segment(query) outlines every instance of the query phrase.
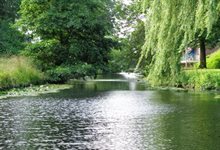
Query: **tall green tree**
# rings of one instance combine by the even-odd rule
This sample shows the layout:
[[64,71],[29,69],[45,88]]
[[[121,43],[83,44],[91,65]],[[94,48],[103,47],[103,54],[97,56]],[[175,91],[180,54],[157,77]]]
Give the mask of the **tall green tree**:
[[32,38],[32,43],[26,48],[26,52],[40,62],[40,66],[45,70],[62,66],[74,66],[80,64],[87,64],[92,66],[97,69],[104,69],[108,61],[108,54],[113,42],[109,37],[112,33],[112,27],[113,29],[111,14],[111,8],[112,2],[109,0],[60,0],[22,0],[20,14],[21,16],[18,22],[18,26],[22,29],[22,31],[30,34]]
[[214,32],[214,27],[218,22],[220,14],[220,2],[217,0],[161,0],[162,1],[156,0],[155,1],[149,0],[144,0],[142,5],[146,14],[146,20],[145,24],[146,28],[146,40],[142,52],[142,56],[140,60],[144,59],[151,54],[152,60],[150,64],[150,71],[148,77],[153,84],[171,83],[173,81],[180,71],[180,59],[182,51],[193,41],[197,40],[200,42],[201,50],[201,67],[204,68],[205,60],[204,61],[205,53],[205,42],[210,36]]
[[24,43],[23,45],[24,40],[24,36],[14,27],[13,28],[13,23],[7,20],[0,20],[0,55],[11,55],[18,54],[24,47]]
[[16,18],[18,18],[18,14],[17,12],[19,8],[20,0],[1,0],[0,3],[0,54],[3,55],[8,55],[17,54],[19,51],[20,50],[24,48],[23,46],[23,42],[24,38],[23,37],[15,27],[13,27],[14,21],[15,23]]
[[132,3],[126,4],[120,1],[117,1],[115,7],[115,13],[114,17],[116,18],[115,27],[117,38],[120,43],[118,47],[116,49],[112,50],[111,55],[110,68],[112,68],[112,70],[116,72],[121,71],[134,71],[136,64],[137,66],[138,58],[140,57],[141,47],[143,46],[145,38],[145,29],[143,20],[143,14],[141,9],[140,0],[134,0],[130,2]]
[[142,15],[143,15],[141,7],[142,1],[140,0],[131,0],[129,4],[127,4],[120,0],[116,0],[114,10],[114,17],[116,20],[114,23],[116,32],[120,38],[120,36],[124,36],[125,38],[128,36],[130,36],[131,32],[135,30],[133,29],[136,28],[137,24],[140,23]]
[[14,21],[17,16],[18,16],[17,14],[18,8],[19,10],[20,0],[1,0],[0,3],[0,19],[6,20],[5,19]]

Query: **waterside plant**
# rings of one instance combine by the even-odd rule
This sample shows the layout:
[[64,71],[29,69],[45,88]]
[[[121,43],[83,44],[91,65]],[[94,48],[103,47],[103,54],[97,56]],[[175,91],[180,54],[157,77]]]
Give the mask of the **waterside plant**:
[[13,56],[9,58],[0,58],[0,89],[6,89],[10,88],[17,87],[27,86],[31,84],[38,84],[42,83],[45,78],[43,73],[36,68],[28,58],[20,56]]

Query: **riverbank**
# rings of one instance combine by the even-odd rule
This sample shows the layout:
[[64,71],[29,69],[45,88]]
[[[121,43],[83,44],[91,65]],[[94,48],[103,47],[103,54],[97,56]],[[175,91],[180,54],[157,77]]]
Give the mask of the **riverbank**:
[[194,70],[184,70],[181,74],[177,79],[176,85],[175,86],[184,88],[185,89],[190,89],[203,91],[204,90],[220,90],[220,69],[196,69]]

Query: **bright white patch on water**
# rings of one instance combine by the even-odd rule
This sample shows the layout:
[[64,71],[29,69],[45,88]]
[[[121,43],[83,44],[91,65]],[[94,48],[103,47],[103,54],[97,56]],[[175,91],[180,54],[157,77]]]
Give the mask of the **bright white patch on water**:
[[127,80],[123,79],[93,79],[91,80],[86,80],[89,81],[102,82],[129,82]]
[[121,75],[125,77],[125,78],[132,79],[137,79],[140,75],[136,73],[122,72],[118,74],[120,74]]
[[123,3],[127,5],[129,5],[133,2],[130,0],[122,0]]

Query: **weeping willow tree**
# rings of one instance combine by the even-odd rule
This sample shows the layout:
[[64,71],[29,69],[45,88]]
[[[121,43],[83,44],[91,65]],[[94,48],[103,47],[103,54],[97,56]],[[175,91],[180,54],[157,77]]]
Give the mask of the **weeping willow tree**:
[[[146,20],[145,24],[146,32],[146,36],[145,43],[142,50],[142,54],[139,63],[150,56],[151,56],[151,60],[148,66],[149,70],[148,79],[154,84],[167,84],[174,83],[176,77],[180,72],[180,60],[182,53],[187,46],[194,41],[200,42],[201,48],[201,56],[205,55],[205,42],[209,37],[212,34],[213,28],[218,22],[220,14],[220,0],[144,0],[142,5],[146,14]],[[201,62],[202,66],[206,62]]]

